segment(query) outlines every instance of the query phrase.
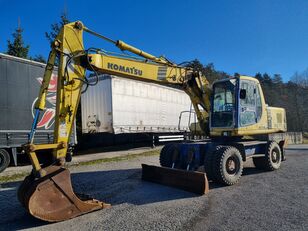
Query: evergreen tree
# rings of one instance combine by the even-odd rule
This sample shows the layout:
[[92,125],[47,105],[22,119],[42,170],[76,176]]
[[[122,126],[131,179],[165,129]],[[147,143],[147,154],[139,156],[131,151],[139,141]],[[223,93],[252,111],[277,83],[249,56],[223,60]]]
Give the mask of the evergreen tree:
[[266,73],[263,74],[263,79],[264,83],[268,84],[270,87],[272,84],[272,80],[270,76],[271,75],[269,75]]
[[35,55],[34,57],[30,57],[31,60],[43,63],[46,63],[46,60],[43,55]]
[[67,13],[64,11],[61,16],[60,22],[58,22],[51,24],[51,30],[48,34],[48,32],[45,32],[45,35],[48,41],[51,43],[53,42],[63,26],[66,24],[70,23]]
[[306,70],[300,73],[299,72],[295,72],[295,73],[291,78],[292,83],[295,87],[293,91],[292,90],[294,99],[295,109],[293,112],[295,112],[296,117],[297,131],[308,131],[308,107],[306,106],[308,99],[308,73],[307,68]]
[[197,59],[194,60],[188,63],[187,66],[192,68],[197,71],[201,71],[204,76],[206,76],[207,80],[211,83],[212,83],[217,80],[229,77],[229,76],[227,73],[220,71],[215,70],[213,63],[210,63],[206,65],[204,65]]
[[[49,32],[45,32],[45,36],[49,42],[50,43],[52,43],[55,39],[59,33],[62,27],[66,24],[70,23],[67,14],[65,10],[61,15],[60,17],[60,21],[55,23],[51,24],[51,31]],[[58,66],[59,62],[58,56],[57,58],[56,56],[55,65]]]
[[13,37],[13,41],[8,40],[7,53],[8,54],[14,56],[23,58],[27,58],[28,56],[29,49],[29,45],[25,45],[24,43],[22,34],[23,30],[20,26],[20,22],[18,26],[18,27],[12,35]]
[[261,85],[263,84],[264,80],[262,75],[259,71],[257,74],[256,72],[255,79],[256,77],[259,81]]
[[282,78],[280,74],[274,74],[272,82],[276,85],[280,85],[279,86],[283,83]]

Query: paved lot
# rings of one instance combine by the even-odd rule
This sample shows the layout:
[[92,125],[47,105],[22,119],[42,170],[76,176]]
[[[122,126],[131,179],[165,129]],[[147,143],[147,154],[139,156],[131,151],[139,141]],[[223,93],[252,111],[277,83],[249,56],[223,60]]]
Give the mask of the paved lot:
[[306,176],[308,167],[308,145],[291,146],[287,153],[287,161],[282,163],[282,168],[275,172],[264,172],[256,170],[250,161],[245,164],[246,168],[239,184],[231,187],[221,187],[212,183],[210,192],[208,196],[200,196],[163,186],[141,181],[140,177],[141,173],[140,163],[158,164],[158,156],[144,157],[128,161],[116,162],[85,166],[71,167],[73,182],[76,191],[91,195],[96,198],[114,204],[111,208],[95,212],[64,222],[49,224],[35,219],[28,215],[19,204],[16,197],[16,189],[21,182],[14,182],[1,184],[0,191],[0,206],[1,210],[0,223],[0,230],[15,230],[23,229],[48,230],[308,230],[308,180]]

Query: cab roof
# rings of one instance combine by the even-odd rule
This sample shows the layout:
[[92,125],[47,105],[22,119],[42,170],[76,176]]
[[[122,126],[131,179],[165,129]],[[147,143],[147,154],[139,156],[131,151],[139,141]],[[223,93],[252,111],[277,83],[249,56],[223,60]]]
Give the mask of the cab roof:
[[226,78],[219,80],[215,81],[214,84],[220,82],[229,81],[227,80],[235,79],[248,80],[253,81],[259,83],[259,80],[257,78],[249,76],[243,75],[238,76],[234,77]]

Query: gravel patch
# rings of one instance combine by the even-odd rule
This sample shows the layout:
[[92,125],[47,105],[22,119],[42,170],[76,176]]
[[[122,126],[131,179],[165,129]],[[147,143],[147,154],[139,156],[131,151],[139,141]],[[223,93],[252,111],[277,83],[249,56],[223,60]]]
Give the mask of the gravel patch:
[[66,221],[52,224],[40,221],[28,215],[18,202],[16,196],[16,191],[20,182],[12,182],[1,184],[0,193],[0,207],[2,211],[0,218],[0,230],[19,230],[23,229],[36,230],[165,230],[276,230],[308,230],[307,216],[308,212],[308,181],[306,175],[308,167],[308,145],[297,149],[293,148],[287,151],[287,161],[283,162],[280,170],[273,172],[264,172],[255,169],[251,161],[246,162],[243,176],[237,185],[229,187],[222,187],[213,183],[210,184],[210,193],[206,196],[200,196],[172,188],[147,182],[141,181],[141,163],[158,164],[158,156],[139,157],[128,161],[101,163],[89,166],[71,166],[73,186],[76,192],[87,194],[112,205],[111,208],[98,211]]

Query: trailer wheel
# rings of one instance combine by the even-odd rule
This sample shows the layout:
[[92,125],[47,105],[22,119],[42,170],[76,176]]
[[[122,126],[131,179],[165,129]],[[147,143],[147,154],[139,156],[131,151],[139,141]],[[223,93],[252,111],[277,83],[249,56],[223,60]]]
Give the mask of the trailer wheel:
[[204,162],[204,168],[206,175],[209,181],[214,179],[213,166],[213,160],[216,153],[219,149],[223,147],[224,146],[216,146],[214,150],[211,150],[207,153],[205,153]]
[[166,144],[162,149],[160,153],[160,162],[161,166],[166,167],[175,167],[177,166],[172,166],[174,162],[176,162],[178,161],[180,156],[179,153],[178,145],[176,144]]
[[8,152],[4,149],[0,149],[0,173],[4,171],[9,165],[10,163],[10,156]]
[[282,158],[282,156],[280,147],[276,142],[272,141],[268,143],[265,155],[265,157],[257,157],[253,158],[253,162],[256,167],[256,168],[265,170],[272,171],[279,169],[281,164]]
[[213,162],[213,172],[214,180],[225,185],[232,185],[238,182],[242,174],[243,168],[243,162],[242,157],[238,149],[234,147],[230,146],[223,146],[216,151],[215,154]]

